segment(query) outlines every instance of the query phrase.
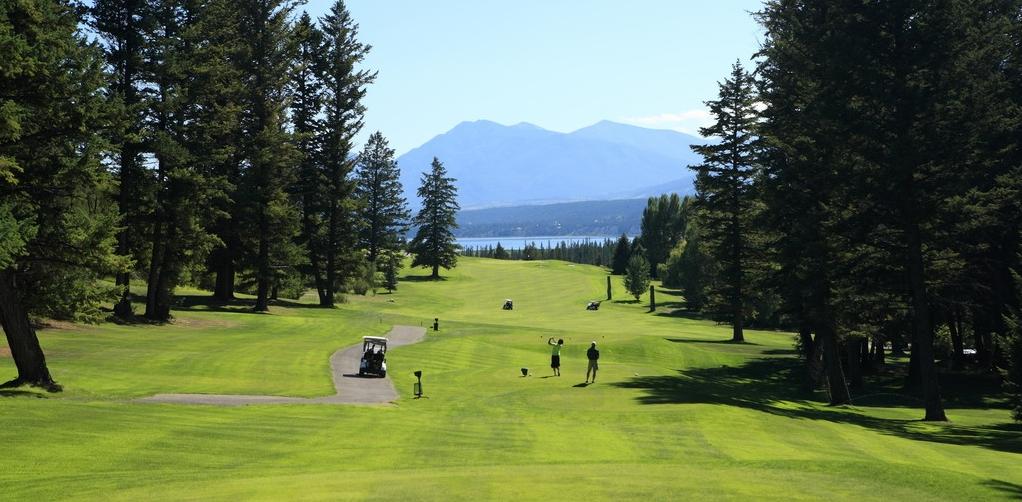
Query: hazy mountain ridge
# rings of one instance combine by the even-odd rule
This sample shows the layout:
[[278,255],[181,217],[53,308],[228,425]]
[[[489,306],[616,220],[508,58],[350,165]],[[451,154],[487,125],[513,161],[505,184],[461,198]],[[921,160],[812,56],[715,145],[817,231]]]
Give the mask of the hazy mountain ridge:
[[660,187],[670,186],[683,193],[692,192],[692,173],[685,167],[699,160],[689,148],[689,144],[706,143],[703,139],[673,131],[649,129],[606,121],[569,133],[549,131],[528,123],[506,126],[489,121],[481,120],[462,123],[398,158],[405,192],[412,206],[418,205],[415,193],[422,173],[428,168],[434,155],[443,162],[450,175],[458,180],[459,201],[464,209],[571,201],[583,201],[641,197],[658,194]]

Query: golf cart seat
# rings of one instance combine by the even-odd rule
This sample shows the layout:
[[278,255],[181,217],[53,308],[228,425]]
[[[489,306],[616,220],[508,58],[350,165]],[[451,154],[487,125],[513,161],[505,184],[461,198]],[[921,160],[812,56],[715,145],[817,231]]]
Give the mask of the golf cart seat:
[[503,310],[513,310],[513,303],[512,299],[506,299],[503,305]]
[[358,376],[373,375],[382,377],[386,376],[387,367],[385,357],[388,342],[387,338],[380,337],[364,336],[363,341],[362,356],[360,362]]

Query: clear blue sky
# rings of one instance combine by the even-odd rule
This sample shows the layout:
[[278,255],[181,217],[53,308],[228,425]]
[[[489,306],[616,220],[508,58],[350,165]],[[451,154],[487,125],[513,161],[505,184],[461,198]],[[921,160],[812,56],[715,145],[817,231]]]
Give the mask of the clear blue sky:
[[[378,129],[388,138],[399,155],[466,120],[486,119],[505,124],[528,122],[556,131],[570,131],[606,119],[650,127],[674,129],[692,133],[707,119],[703,101],[716,97],[716,82],[724,77],[736,58],[746,63],[759,46],[763,33],[749,13],[760,8],[760,0],[634,0],[626,3],[619,0],[348,0],[347,7],[361,27],[359,39],[374,46],[365,65],[380,72],[377,81],[368,89],[366,127],[359,140]],[[303,8],[317,18],[328,10],[333,0],[312,0]]]

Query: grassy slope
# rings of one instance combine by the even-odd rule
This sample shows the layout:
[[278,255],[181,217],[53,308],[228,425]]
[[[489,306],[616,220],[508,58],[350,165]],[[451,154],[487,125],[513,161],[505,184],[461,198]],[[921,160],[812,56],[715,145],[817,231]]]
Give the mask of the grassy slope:
[[[607,302],[599,312],[584,311],[584,302],[602,297],[605,277],[597,268],[554,262],[505,262],[465,259],[444,283],[406,280],[397,294],[358,299],[332,312],[299,306],[275,307],[272,316],[194,308],[176,311],[179,321],[173,326],[115,326],[43,331],[41,336],[56,377],[68,390],[59,396],[7,393],[0,400],[0,498],[285,498],[568,498],[596,497],[674,499],[698,495],[722,498],[958,499],[1022,497],[1022,441],[1004,409],[951,409],[952,426],[915,423],[920,410],[900,407],[827,408],[791,391],[790,372],[795,371],[790,334],[749,332],[750,345],[727,345],[728,329],[705,322],[647,313],[642,304]],[[234,408],[133,403],[130,398],[158,392],[254,393],[311,396],[331,393],[326,355],[364,335],[384,332],[394,323],[427,325],[435,315],[441,318],[441,332],[390,354],[391,373],[403,397],[395,407],[257,406]],[[585,375],[584,349],[590,339],[601,344],[601,372],[596,386],[576,387]],[[566,338],[561,378],[548,378],[548,337]],[[426,400],[410,400],[413,369],[423,369]],[[0,359],[0,375],[14,373],[10,359]],[[499,310],[505,296],[515,299],[515,311]],[[521,378],[518,367],[530,366],[535,376]],[[660,301],[678,300],[658,291]]]

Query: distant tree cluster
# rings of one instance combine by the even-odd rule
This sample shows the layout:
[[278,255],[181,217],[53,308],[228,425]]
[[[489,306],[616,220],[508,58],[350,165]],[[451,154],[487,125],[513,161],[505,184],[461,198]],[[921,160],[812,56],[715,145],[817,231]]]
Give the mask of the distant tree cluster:
[[[658,275],[683,289],[690,306],[733,324],[733,339],[739,342],[748,321],[797,330],[810,384],[824,383],[834,404],[848,402],[866,370],[884,363],[886,347],[911,351],[906,386],[922,395],[926,420],[946,420],[936,361],[943,360],[951,369],[1003,375],[1017,394],[1020,382],[1019,328],[1022,209],[1022,12],[1019,2],[957,0],[941,3],[913,2],[850,3],[769,1],[756,17],[767,31],[754,77],[737,64],[720,86],[719,98],[707,103],[715,122],[701,132],[717,142],[693,147],[705,160],[695,167],[697,191],[682,239],[668,254]],[[652,233],[643,242],[660,243],[660,234]]]
[[[470,247],[461,250],[461,255],[468,256],[512,260],[559,260],[582,264],[605,266],[611,263],[616,241],[608,240],[599,241],[579,241],[573,242],[561,241],[549,247],[542,242],[538,246],[535,242],[531,242],[521,249],[506,249],[498,242],[496,246]],[[623,237],[627,242],[627,237]]]
[[[363,98],[376,73],[361,67],[371,47],[358,40],[358,26],[340,0],[319,21],[295,13],[298,3],[281,0],[97,0],[85,4],[68,0],[27,0],[0,3],[0,47],[4,47],[0,76],[0,320],[19,373],[11,385],[31,384],[55,389],[31,322],[32,315],[92,321],[108,316],[99,306],[114,304],[113,313],[126,320],[134,317],[132,288],[144,291],[144,317],[153,321],[168,321],[176,288],[184,283],[210,288],[216,301],[232,301],[238,291],[255,294],[254,310],[265,311],[278,296],[297,298],[308,288],[315,288],[320,305],[333,306],[344,292],[363,293],[380,285],[393,291],[405,254],[404,237],[409,219],[393,151],[378,131],[358,154],[353,139],[363,128]],[[441,208],[415,220],[430,236],[415,240],[415,265],[453,267],[453,180],[442,176],[423,179],[424,207]]]

